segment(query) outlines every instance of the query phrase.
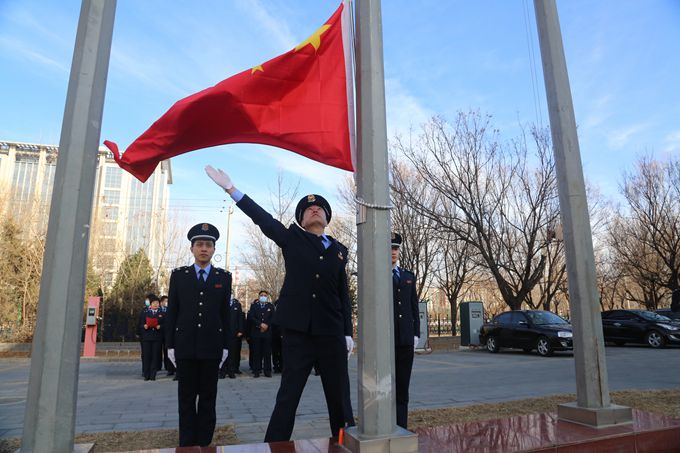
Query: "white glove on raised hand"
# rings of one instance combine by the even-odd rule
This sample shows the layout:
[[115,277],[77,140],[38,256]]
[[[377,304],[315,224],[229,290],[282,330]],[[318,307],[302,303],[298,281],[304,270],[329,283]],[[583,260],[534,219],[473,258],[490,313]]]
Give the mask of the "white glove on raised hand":
[[219,364],[219,368],[221,368],[223,364],[226,360],[228,356],[228,351],[227,349],[223,349],[222,358]]
[[225,191],[232,188],[233,184],[229,176],[225,172],[220,169],[215,169],[209,165],[204,168],[207,174],[218,186],[222,187]]
[[176,366],[175,353],[174,348],[172,348],[167,350],[167,355],[168,359],[172,362],[173,366],[177,367]]
[[414,337],[414,353],[417,348],[419,340],[419,337],[415,336]]
[[354,342],[351,336],[345,336],[347,352],[348,352],[348,360],[351,355],[353,351],[354,347]]

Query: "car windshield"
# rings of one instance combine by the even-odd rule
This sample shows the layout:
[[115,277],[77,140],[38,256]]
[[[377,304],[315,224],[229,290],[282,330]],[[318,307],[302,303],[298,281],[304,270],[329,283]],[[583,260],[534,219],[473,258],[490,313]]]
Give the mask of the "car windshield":
[[553,313],[546,311],[530,311],[526,313],[534,325],[546,325],[563,324],[568,325],[569,323],[565,320],[559,316]]
[[671,319],[667,317],[653,312],[647,311],[640,311],[636,313],[648,320],[655,321],[671,321]]

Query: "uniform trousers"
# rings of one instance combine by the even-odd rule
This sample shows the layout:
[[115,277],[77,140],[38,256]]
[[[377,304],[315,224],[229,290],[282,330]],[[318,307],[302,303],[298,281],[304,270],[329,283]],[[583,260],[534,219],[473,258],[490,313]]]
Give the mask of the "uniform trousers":
[[142,357],[143,375],[146,379],[155,378],[157,372],[160,368],[160,356],[162,344],[161,340],[155,340],[153,341],[142,341]]
[[211,443],[216,423],[216,401],[219,363],[218,359],[197,360],[193,359],[178,359],[177,363],[179,422],[179,446],[207,446]]
[[344,336],[314,336],[300,332],[285,330],[283,334],[282,348],[283,354],[283,368],[280,387],[277,394],[275,406],[270,419],[264,442],[289,441],[294,427],[296,411],[306,383],[314,363],[318,363],[323,388],[329,415],[330,427],[333,436],[337,436],[340,428],[344,426],[343,396],[345,392],[344,386],[347,375],[347,352]]
[[241,355],[242,341],[242,337],[236,337],[231,340],[229,344],[229,354],[227,360],[227,370],[231,373],[235,373],[239,370],[240,366]]
[[271,374],[272,369],[271,352],[271,337],[251,337],[251,345],[253,349],[253,372],[256,374],[262,373],[263,369],[266,374]]
[[414,350],[413,346],[395,346],[395,370],[396,392],[396,413],[397,425],[407,430],[409,393],[409,388],[414,356]]

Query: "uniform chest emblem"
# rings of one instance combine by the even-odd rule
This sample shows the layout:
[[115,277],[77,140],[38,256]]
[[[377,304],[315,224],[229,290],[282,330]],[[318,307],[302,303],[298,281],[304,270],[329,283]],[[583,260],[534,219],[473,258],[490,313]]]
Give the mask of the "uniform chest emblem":
[[412,280],[406,280],[406,284],[412,284]]
[[224,286],[221,284],[215,284],[215,288],[221,288]]
[[341,261],[344,260],[344,256],[343,256],[342,252],[338,252],[338,257]]
[[270,312],[272,310],[269,308],[268,307],[267,312]]

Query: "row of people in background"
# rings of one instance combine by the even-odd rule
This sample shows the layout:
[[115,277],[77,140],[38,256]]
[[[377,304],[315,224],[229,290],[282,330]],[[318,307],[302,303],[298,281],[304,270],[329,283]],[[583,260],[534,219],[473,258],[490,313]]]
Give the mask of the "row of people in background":
[[220,369],[219,378],[227,377],[234,379],[236,374],[241,374],[240,365],[242,342],[245,337],[249,345],[249,366],[255,378],[259,377],[262,373],[267,377],[272,377],[272,372],[280,373],[282,369],[281,362],[281,330],[272,323],[276,308],[276,303],[270,302],[269,292],[262,290],[258,295],[258,299],[252,302],[246,316],[239,301],[235,299],[230,300],[230,315],[228,328],[230,332],[229,349],[228,358]]

